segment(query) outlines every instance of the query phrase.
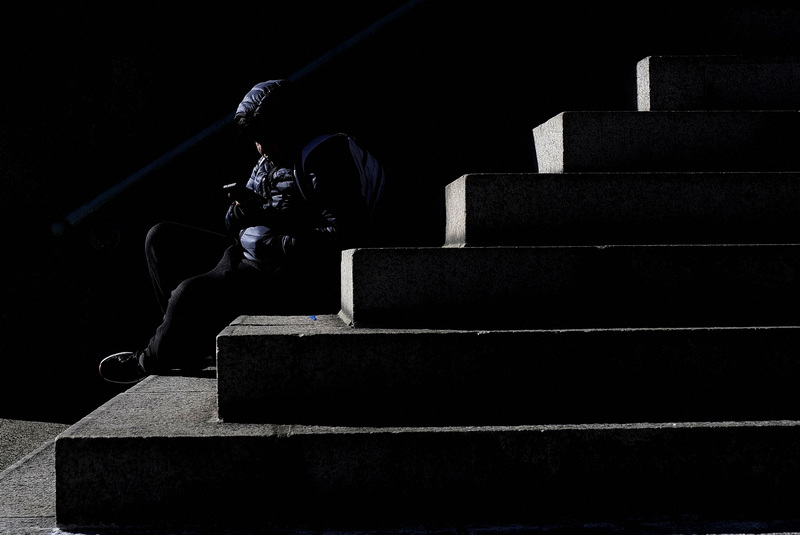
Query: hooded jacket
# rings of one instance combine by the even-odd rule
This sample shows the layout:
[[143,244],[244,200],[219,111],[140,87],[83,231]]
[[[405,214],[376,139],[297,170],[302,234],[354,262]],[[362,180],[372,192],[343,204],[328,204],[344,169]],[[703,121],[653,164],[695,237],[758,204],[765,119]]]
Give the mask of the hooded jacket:
[[[342,133],[313,137],[297,153],[293,168],[279,169],[262,156],[254,168],[246,186],[267,199],[260,209],[244,213],[233,203],[226,214],[226,224],[229,230],[237,235],[245,257],[256,262],[267,263],[278,268],[329,265],[338,271],[342,250],[375,244],[371,225],[377,218],[384,190],[385,174],[382,165],[351,136]],[[240,105],[236,115],[247,114],[251,117],[264,117],[269,114],[262,107],[276,103],[269,99],[274,86],[266,82],[253,87]]]

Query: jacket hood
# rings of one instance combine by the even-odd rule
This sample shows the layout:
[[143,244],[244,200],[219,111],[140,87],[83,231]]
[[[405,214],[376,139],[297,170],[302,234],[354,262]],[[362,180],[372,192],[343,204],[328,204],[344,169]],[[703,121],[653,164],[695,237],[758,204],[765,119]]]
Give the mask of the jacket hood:
[[273,122],[282,123],[281,118],[291,113],[289,100],[293,92],[290,88],[291,84],[288,80],[280,79],[276,80],[270,80],[256,84],[245,96],[240,103],[233,119],[242,131],[256,131]]

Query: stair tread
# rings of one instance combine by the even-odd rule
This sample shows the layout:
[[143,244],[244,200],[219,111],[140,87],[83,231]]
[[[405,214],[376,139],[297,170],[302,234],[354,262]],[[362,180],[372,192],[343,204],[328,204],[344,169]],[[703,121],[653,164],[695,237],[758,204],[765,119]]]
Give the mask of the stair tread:
[[[572,518],[637,510],[642,516],[699,510],[717,516],[736,512],[784,514],[794,506],[792,490],[800,469],[793,461],[800,439],[800,421],[785,421],[600,424],[517,426],[372,428],[220,423],[211,413],[214,398],[213,379],[177,382],[172,377],[152,377],[110,401],[61,435],[56,442],[56,500],[60,525],[149,523],[186,526],[197,522],[233,526],[240,522],[337,526],[381,525],[385,523],[478,522],[490,520],[495,524],[549,520],[553,514]],[[705,492],[708,485],[714,485],[715,493]]]

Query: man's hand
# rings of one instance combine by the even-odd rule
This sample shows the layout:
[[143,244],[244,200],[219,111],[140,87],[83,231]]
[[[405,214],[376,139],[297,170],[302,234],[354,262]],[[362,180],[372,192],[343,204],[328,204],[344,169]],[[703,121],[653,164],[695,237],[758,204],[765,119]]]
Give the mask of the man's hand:
[[228,198],[234,201],[239,208],[244,212],[255,207],[260,207],[268,201],[265,198],[243,185],[236,183],[225,185],[224,188],[228,193]]

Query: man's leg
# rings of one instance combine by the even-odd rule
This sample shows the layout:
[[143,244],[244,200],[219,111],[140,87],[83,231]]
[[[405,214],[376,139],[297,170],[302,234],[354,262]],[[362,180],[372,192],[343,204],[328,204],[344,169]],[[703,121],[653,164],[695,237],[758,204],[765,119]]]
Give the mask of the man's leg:
[[150,341],[141,359],[142,366],[149,373],[161,373],[166,370],[178,368],[188,370],[200,368],[207,359],[214,356],[217,334],[240,315],[257,311],[269,313],[286,300],[285,286],[275,282],[269,273],[261,271],[257,265],[240,259],[233,248],[229,248],[212,271],[182,281],[171,294],[163,321]]
[[173,290],[183,281],[193,276],[208,272],[219,262],[220,256],[233,241],[225,235],[198,228],[176,223],[167,222],[158,224],[151,228],[145,240],[145,252],[150,276],[162,314],[166,313],[167,303]]
[[[169,323],[175,312],[167,313],[171,295],[181,282],[202,273],[225,268],[224,262],[220,262],[220,258],[232,242],[227,236],[197,228],[174,223],[160,223],[151,229],[145,240],[145,253],[154,289],[167,326],[159,327],[160,331],[169,333]],[[164,359],[164,366],[159,366],[158,358],[151,358],[150,353],[157,355],[159,344],[151,342],[152,349],[116,353],[103,359],[100,364],[100,374],[106,381],[123,384],[132,384],[155,372],[145,372],[143,365],[147,360],[151,368],[165,370],[181,362]],[[182,304],[196,300],[193,289],[189,289],[188,298],[176,300],[177,309],[188,309]],[[167,341],[173,338],[191,339],[193,332],[181,335],[181,323],[179,320],[175,336],[167,336]],[[201,318],[193,324],[198,333],[202,333]],[[200,293],[202,282],[195,285]],[[228,260],[223,259],[230,264],[230,254],[226,253]],[[194,367],[200,367],[200,357]],[[185,314],[179,311],[178,319]],[[156,342],[161,338],[157,335]]]

